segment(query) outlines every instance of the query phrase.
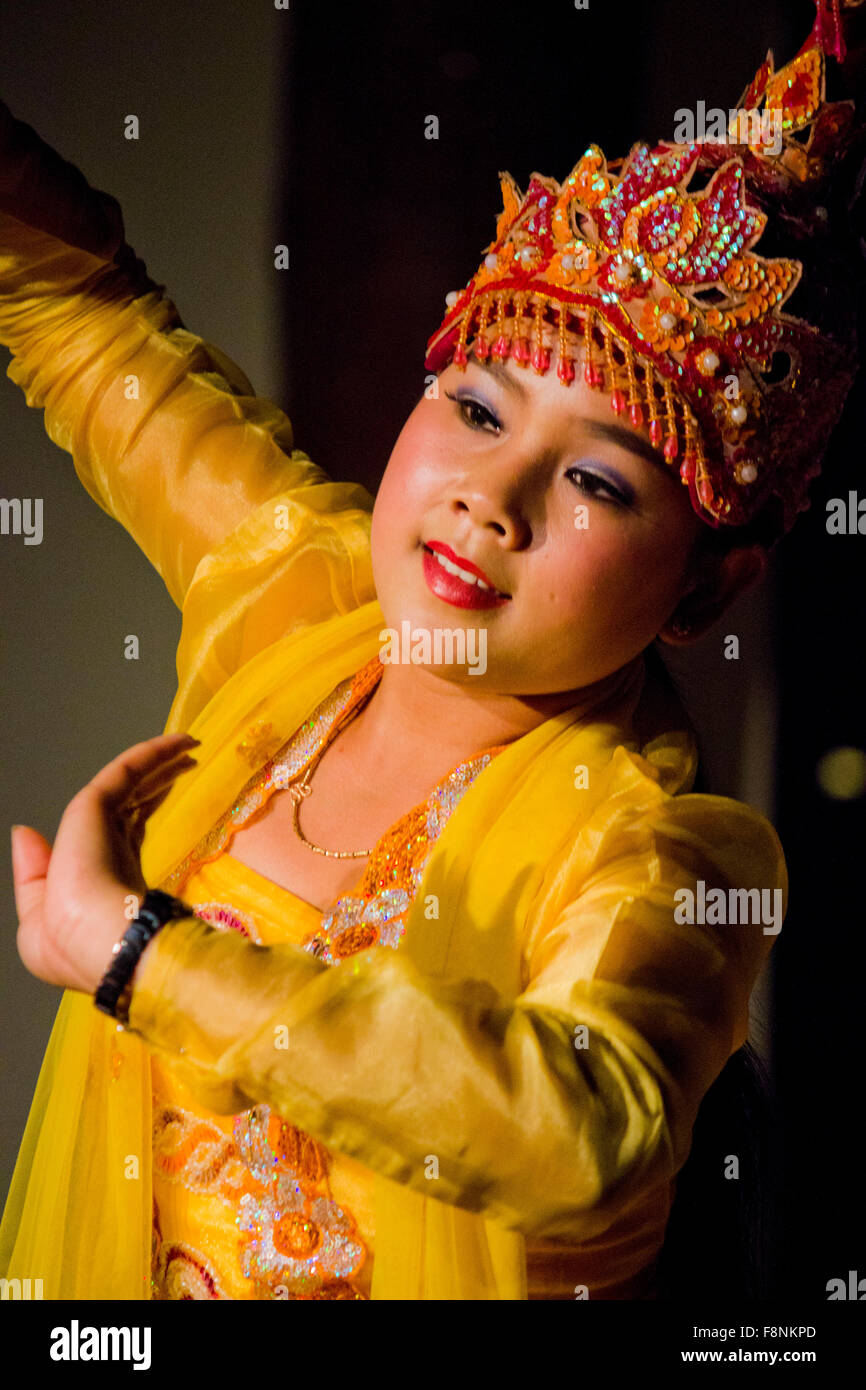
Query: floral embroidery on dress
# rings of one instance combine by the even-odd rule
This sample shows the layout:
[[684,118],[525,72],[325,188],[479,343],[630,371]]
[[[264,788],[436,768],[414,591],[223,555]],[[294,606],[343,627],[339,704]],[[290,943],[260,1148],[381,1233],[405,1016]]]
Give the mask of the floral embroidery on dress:
[[236,746],[236,752],[255,772],[265,760],[272,758],[282,745],[283,741],[279,735],[275,733],[271,724],[267,722],[259,721],[249,727],[243,740]]
[[158,1301],[181,1300],[216,1300],[228,1298],[212,1267],[199,1250],[182,1241],[167,1241],[159,1246],[154,1277],[155,1285],[154,1296]]
[[367,1249],[357,1232],[353,1216],[316,1188],[327,1179],[328,1152],[314,1139],[273,1112],[267,1105],[258,1105],[235,1118],[234,1134],[239,1153],[262,1189],[256,1195],[244,1194],[239,1203],[238,1226],[246,1238],[242,1258],[243,1274],[290,1298],[322,1296],[324,1287],[347,1288],[337,1296],[365,1297],[347,1283],[366,1261]]
[[192,907],[192,913],[198,918],[215,927],[234,930],[256,944],[262,944],[261,937],[251,916],[240,911],[232,905],[218,902],[195,903]]
[[150,1297],[152,1301],[210,1300],[228,1298],[211,1264],[199,1250],[185,1242],[175,1240],[163,1241],[157,1204],[154,1199],[151,1246],[151,1266]]
[[[232,1137],[212,1122],[179,1106],[160,1106],[155,1113],[153,1131],[153,1163],[162,1178],[194,1192],[220,1196],[233,1207],[239,1236],[239,1254],[242,1274],[253,1282],[256,1298],[365,1298],[350,1282],[365,1262],[367,1251],[351,1214],[332,1200],[327,1187],[328,1154],[322,1145],[262,1104],[234,1117]],[[166,1294],[167,1297],[225,1297],[204,1257],[177,1241],[163,1242],[158,1236],[154,1277],[159,1288],[165,1288],[170,1274],[177,1286],[218,1291]]]
[[211,1122],[178,1106],[170,1105],[156,1108],[153,1121],[153,1162],[165,1180],[180,1183],[189,1190],[218,1193],[231,1197],[237,1189],[243,1190],[246,1174],[231,1138]]

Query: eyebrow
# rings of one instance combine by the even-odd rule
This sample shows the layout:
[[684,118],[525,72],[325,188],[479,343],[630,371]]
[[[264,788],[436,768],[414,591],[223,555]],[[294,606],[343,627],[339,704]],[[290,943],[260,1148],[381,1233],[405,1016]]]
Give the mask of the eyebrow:
[[612,442],[642,457],[653,464],[668,468],[666,461],[660,452],[645,438],[636,431],[626,426],[612,422],[606,422],[584,417],[583,422],[589,433]]
[[489,359],[482,359],[471,353],[468,360],[496,378],[505,389],[525,399],[529,394],[521,382],[511,373],[507,369],[503,363],[497,360]]
[[[607,440],[639,455],[655,465],[667,466],[659,451],[645,437],[629,427],[612,421],[606,422],[583,416],[581,422],[589,432],[598,438]],[[479,359],[473,354],[468,359],[496,378],[505,389],[525,400],[530,394],[520,381],[499,360]]]

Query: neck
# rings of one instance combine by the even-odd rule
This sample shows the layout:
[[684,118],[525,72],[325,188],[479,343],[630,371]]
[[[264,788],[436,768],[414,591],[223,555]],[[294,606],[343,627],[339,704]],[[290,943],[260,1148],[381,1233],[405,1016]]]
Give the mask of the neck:
[[345,743],[354,745],[355,756],[372,769],[411,761],[412,766],[438,771],[492,748],[512,742],[561,712],[577,710],[587,716],[623,691],[644,663],[640,654],[630,663],[594,684],[576,690],[529,696],[467,691],[466,687],[446,680],[421,667],[385,663],[380,680],[367,703],[341,736]]

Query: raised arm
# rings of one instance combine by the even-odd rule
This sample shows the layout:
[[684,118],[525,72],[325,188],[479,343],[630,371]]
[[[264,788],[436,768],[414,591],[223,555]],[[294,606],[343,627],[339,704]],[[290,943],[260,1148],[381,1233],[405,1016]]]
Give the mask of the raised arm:
[[[528,949],[529,983],[516,999],[503,998],[487,983],[470,979],[439,980],[423,976],[407,954],[376,946],[330,968],[295,945],[257,946],[190,918],[170,924],[150,943],[136,973],[129,1014],[129,1028],[184,1067],[185,1079],[204,1105],[225,1114],[263,1102],[325,1143],[397,1182],[540,1239],[582,1241],[603,1232],[632,1200],[673,1176],[687,1157],[692,1125],[702,1098],[727,1059],[747,1038],[749,996],[773,939],[757,925],[676,924],[676,891],[700,880],[717,887],[788,889],[784,858],[774,829],[752,809],[726,798],[692,795],[670,799],[635,817],[626,806],[607,818],[585,886]],[[439,1159],[439,1181],[429,1183],[424,1162],[433,1153]]]
[[290,420],[272,401],[257,397],[242,371],[221,352],[183,327],[176,309],[126,243],[118,202],[97,190],[0,102],[0,342],[14,354],[7,375],[24,390],[28,406],[45,409],[45,427],[52,440],[71,454],[78,477],[98,504],[126,529],[160,573],[174,602],[181,608],[201,560],[219,548],[247,517],[277,496],[293,515],[276,539],[287,549],[305,517],[326,528],[333,513],[369,511],[370,496],[358,485],[333,483],[302,451],[294,450]]

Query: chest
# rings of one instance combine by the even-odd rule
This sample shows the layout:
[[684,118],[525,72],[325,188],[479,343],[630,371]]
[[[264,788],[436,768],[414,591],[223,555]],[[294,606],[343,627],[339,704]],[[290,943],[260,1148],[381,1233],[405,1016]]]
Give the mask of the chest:
[[[229,851],[232,857],[321,911],[325,911],[335,900],[357,888],[369,858],[337,859],[315,853],[299,839],[293,825],[293,799],[287,790],[274,793],[260,817],[235,832]],[[307,826],[307,806],[301,804],[300,818],[304,834],[324,848],[344,850],[365,847],[352,843],[341,844],[324,836],[320,842]]]
[[405,773],[387,782],[363,773],[355,764],[350,752],[335,744],[326,750],[310,781],[310,793],[299,802],[297,819],[302,835],[313,844],[332,851],[368,850],[362,857],[334,858],[313,851],[299,836],[295,827],[295,799],[290,790],[275,791],[260,813],[235,832],[229,853],[240,862],[324,912],[337,898],[359,890],[372,850],[383,835],[429,792],[429,780],[422,774],[417,781]]

